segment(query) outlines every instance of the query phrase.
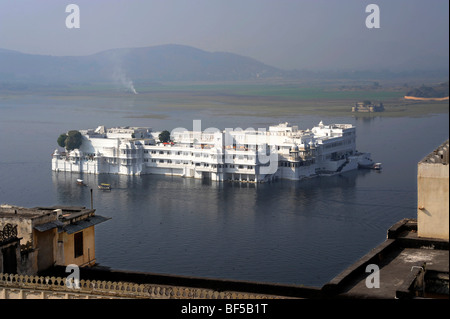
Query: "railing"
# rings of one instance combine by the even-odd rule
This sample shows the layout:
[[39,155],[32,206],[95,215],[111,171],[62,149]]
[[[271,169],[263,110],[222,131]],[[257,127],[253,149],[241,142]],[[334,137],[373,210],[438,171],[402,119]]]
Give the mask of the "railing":
[[[20,289],[26,292],[21,293],[22,298],[26,299],[27,295],[26,291],[39,291],[43,294],[58,296],[61,298],[68,297],[67,295],[84,296],[107,298],[137,298],[160,299],[252,299],[281,298],[283,297],[262,294],[227,291],[216,291],[212,289],[176,286],[149,284],[141,284],[125,282],[98,281],[96,280],[79,280],[79,288],[71,287],[67,287],[66,282],[66,278],[56,277],[47,277],[0,273],[0,299],[2,299],[2,291]],[[3,292],[3,298],[7,297],[5,292]]]

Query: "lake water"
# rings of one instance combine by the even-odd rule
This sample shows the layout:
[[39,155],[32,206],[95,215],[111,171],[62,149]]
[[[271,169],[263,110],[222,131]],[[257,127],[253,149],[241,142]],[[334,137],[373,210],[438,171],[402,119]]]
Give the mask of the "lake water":
[[[337,176],[317,178],[299,182],[285,181],[256,185],[208,182],[199,180],[151,175],[142,176],[86,175],[81,177],[93,188],[94,205],[98,214],[112,219],[96,227],[96,255],[98,263],[117,269],[170,274],[306,285],[320,287],[386,239],[386,230],[402,218],[416,218],[416,190],[417,162],[448,138],[448,114],[417,117],[356,119],[351,113],[341,118],[292,115],[276,118],[250,116],[243,110],[233,114],[216,107],[212,110],[160,107],[156,100],[132,97],[96,97],[80,98],[32,96],[9,97],[0,95],[0,202],[28,207],[62,205],[90,206],[90,187],[78,187],[75,182],[79,174],[51,172],[51,155],[56,147],[56,138],[67,130],[94,128],[100,125],[113,126],[149,126],[159,130],[181,127],[192,129],[194,119],[202,120],[202,128],[264,128],[286,120],[302,129],[314,127],[321,119],[325,123],[351,123],[357,126],[357,150],[371,152],[374,160],[383,163],[383,171],[358,170]],[[101,192],[95,188],[100,181],[112,184],[112,192]]]

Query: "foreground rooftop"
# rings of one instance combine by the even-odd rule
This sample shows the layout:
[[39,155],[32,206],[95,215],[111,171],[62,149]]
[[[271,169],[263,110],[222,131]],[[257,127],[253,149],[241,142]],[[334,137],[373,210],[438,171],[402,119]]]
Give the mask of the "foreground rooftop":
[[[388,299],[449,298],[449,242],[444,240],[417,237],[417,221],[412,219],[404,219],[392,226],[388,231],[386,241],[376,247],[321,288],[303,286],[241,281],[161,274],[123,271],[100,266],[91,267],[82,269],[80,275],[83,280],[102,282],[119,282],[143,286],[157,288],[166,293],[161,296],[146,292],[139,294],[138,298],[188,298],[192,299],[201,298],[211,299],[234,298],[271,298],[318,299]],[[365,271],[368,265],[376,265],[379,269],[379,288],[371,288],[365,283],[373,273]],[[44,272],[42,276],[66,276],[64,267],[56,267]],[[173,291],[184,291],[180,296]],[[206,295],[203,291],[209,291]]]
[[[417,222],[413,219],[403,219],[388,229],[387,240],[371,251],[324,286],[321,290],[327,295],[339,298],[376,299],[443,298],[449,298],[449,241],[431,238],[418,238],[417,233]],[[379,267],[379,288],[369,288],[365,281],[373,273],[365,271],[368,265],[375,265]]]

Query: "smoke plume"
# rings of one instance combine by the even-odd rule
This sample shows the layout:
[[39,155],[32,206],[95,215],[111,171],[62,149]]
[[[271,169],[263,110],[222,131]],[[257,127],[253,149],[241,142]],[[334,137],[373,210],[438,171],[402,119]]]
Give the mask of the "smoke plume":
[[124,87],[131,92],[135,94],[138,94],[138,92],[136,91],[132,80],[128,78],[122,68],[118,67],[116,67],[114,71],[113,76],[114,80],[119,84]]

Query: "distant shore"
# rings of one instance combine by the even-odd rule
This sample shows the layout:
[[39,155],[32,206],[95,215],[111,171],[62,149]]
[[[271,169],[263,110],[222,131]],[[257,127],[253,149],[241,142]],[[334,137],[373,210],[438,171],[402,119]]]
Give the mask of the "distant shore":
[[[404,84],[387,84],[380,88],[374,89],[371,83],[367,86],[355,87],[351,90],[342,89],[342,84],[349,85],[353,82],[344,82],[307,85],[308,84],[278,83],[229,82],[225,83],[207,82],[171,82],[158,85],[143,84],[136,87],[137,95],[125,89],[120,89],[108,83],[102,83],[59,88],[48,88],[40,90],[24,89],[23,91],[5,90],[0,89],[0,102],[5,103],[14,102],[23,98],[30,99],[41,98],[48,99],[57,104],[74,103],[89,104],[96,103],[108,105],[112,98],[117,105],[142,104],[142,108],[133,112],[122,114],[126,118],[136,118],[165,119],[171,117],[174,111],[184,111],[193,110],[213,112],[218,116],[254,116],[272,118],[283,118],[300,114],[322,116],[352,116],[365,117],[369,116],[386,117],[422,116],[430,114],[449,114],[449,98],[421,98],[406,94]],[[369,113],[359,113],[351,112],[352,106],[358,101],[366,100],[383,102],[384,112]]]
[[449,96],[440,98],[426,98],[420,97],[408,96],[404,96],[404,99],[410,100],[427,101],[442,101],[449,100]]

